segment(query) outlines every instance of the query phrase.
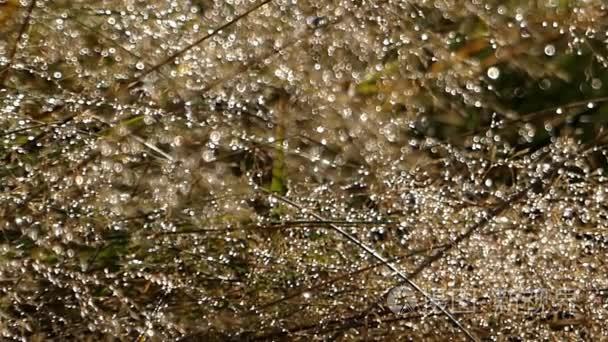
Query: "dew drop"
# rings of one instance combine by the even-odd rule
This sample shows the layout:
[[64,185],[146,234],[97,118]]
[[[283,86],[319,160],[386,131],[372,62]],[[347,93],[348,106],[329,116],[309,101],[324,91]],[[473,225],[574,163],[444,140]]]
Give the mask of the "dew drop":
[[174,137],[173,141],[173,145],[178,147],[182,145],[184,141],[184,138],[182,136],[178,135]]
[[202,157],[205,162],[210,162],[214,160],[214,151],[210,149],[203,150]]
[[210,135],[210,139],[212,143],[216,144],[220,141],[221,137],[221,133],[218,131],[213,131]]
[[60,245],[57,244],[53,246],[52,249],[55,254],[60,255],[63,253],[63,247]]
[[491,79],[498,79],[500,75],[500,71],[497,67],[493,66],[487,70],[487,76]]
[[383,133],[386,138],[389,142],[395,142],[397,139],[397,128],[395,124],[389,123],[383,127]]
[[543,90],[546,90],[550,88],[551,86],[551,81],[549,79],[545,78],[539,83],[539,87]]
[[58,237],[62,235],[63,233],[63,229],[61,225],[59,224],[55,224],[53,227],[53,234]]

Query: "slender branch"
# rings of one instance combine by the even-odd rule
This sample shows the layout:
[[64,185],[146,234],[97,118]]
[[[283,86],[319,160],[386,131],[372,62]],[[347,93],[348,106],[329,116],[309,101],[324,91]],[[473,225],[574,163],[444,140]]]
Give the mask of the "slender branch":
[[[90,32],[94,33],[104,40],[113,45],[117,47],[131,56],[139,60],[142,58],[142,57],[128,49],[123,46],[100,32],[94,28],[84,23],[74,16],[75,17],[70,17],[70,19]],[[159,70],[158,72],[162,77],[170,82],[175,81]],[[179,93],[180,92],[176,92],[176,96],[178,96],[181,102],[185,102]],[[138,83],[136,82],[132,83],[128,83],[126,86],[130,88]]]
[[[316,332],[320,334],[324,333],[337,332],[368,325],[375,327],[385,323],[392,323],[440,315],[442,313],[434,312],[429,313],[419,313],[389,318],[380,318],[383,316],[375,316],[373,320],[370,321],[367,316],[363,316],[349,317],[345,319],[332,320],[328,322],[324,323],[325,329],[320,329],[319,323],[306,324],[287,329],[287,331],[275,331],[264,335],[251,338],[252,341],[263,341],[274,340],[281,336],[311,330],[316,330]],[[453,313],[459,315],[468,314],[474,314],[477,312],[466,310],[464,311],[456,311]]]
[[291,226],[312,225],[316,226],[333,224],[338,225],[348,226],[357,225],[386,225],[397,224],[397,222],[387,221],[365,221],[333,220],[327,220],[323,221],[311,220],[294,220],[292,221],[286,221],[272,222],[271,224],[274,226]]
[[[330,223],[329,227],[357,246],[392,270],[396,275],[413,289],[424,297],[434,306],[442,312],[451,321],[472,341],[478,341],[478,339],[457,319],[444,307],[440,304],[425,291],[415,283],[402,271],[395,265],[376,251],[359,240],[355,237],[336,225]],[[280,201],[285,203],[301,211],[305,209],[295,202],[285,197],[260,187],[259,190],[266,193]],[[320,215],[312,211],[310,215],[319,220],[328,221]]]
[[[220,84],[235,78],[249,70],[250,67],[261,64],[266,60],[275,56],[301,41],[305,38],[311,36],[316,30],[334,25],[341,20],[337,20],[311,29],[308,29],[305,36],[294,39],[291,40],[277,48],[273,48],[267,53],[250,61],[248,61],[238,66],[234,72],[215,81],[204,87],[201,91],[202,93],[206,93]],[[260,119],[258,116],[252,115],[254,117]],[[243,113],[247,114],[249,113],[245,112]]]
[[175,53],[165,59],[159,63],[148,69],[142,72],[135,80],[141,80],[147,75],[159,69],[163,66],[169,63],[189,50],[211,38],[223,30],[233,25],[237,22],[246,17],[253,12],[272,1],[273,0],[264,0],[243,13],[235,17],[233,20],[229,21],[215,29],[214,29],[208,34],[192,43]]
[[530,187],[526,187],[512,197],[493,209],[492,211],[481,220],[473,225],[465,232],[447,244],[446,246],[424,260],[414,271],[409,274],[409,277],[414,278],[418,276],[423,271],[433,263],[441,258],[460,243],[468,238],[488,223],[494,218],[509,208],[526,194]]
[[51,125],[55,125],[59,123],[60,122],[48,122],[50,123],[45,123],[24,127],[1,133],[0,132],[0,137],[2,137],[16,133],[27,131],[34,129]]
[[[467,239],[482,228],[492,220],[503,212],[512,207],[513,204],[523,198],[536,183],[533,182],[494,208],[491,212],[478,222],[473,225],[465,232],[452,241],[443,249],[425,259],[413,272],[408,275],[413,278],[414,278],[436,261],[440,259],[447,253],[463,241]],[[554,175],[550,175],[547,179],[552,179]]]
[[[292,333],[309,330],[318,329],[314,332],[321,334],[337,331],[342,331],[353,328],[359,327],[365,324],[369,324],[376,327],[386,323],[391,323],[419,318],[423,318],[440,315],[436,312],[428,312],[417,310],[401,316],[392,318],[381,318],[389,312],[387,312],[374,315],[374,319],[370,321],[368,316],[363,316],[349,317],[345,319],[331,321],[324,324],[328,327],[324,329],[319,329],[319,324],[311,324],[299,326],[291,328],[286,332],[275,332],[254,338],[254,340],[266,340],[279,334],[283,335],[288,333]],[[475,304],[472,308],[454,311],[453,313],[459,315],[472,315],[485,312],[483,308],[478,308]],[[582,292],[599,294],[601,297],[605,293],[607,289],[602,288],[585,290]],[[479,302],[490,301],[489,304],[492,305],[491,298],[485,297],[474,298],[472,302]],[[530,309],[528,313],[537,314],[545,312],[537,309]],[[534,296],[534,293],[520,292],[522,293],[510,294],[511,296],[518,295],[529,295]],[[498,297],[499,300],[508,300],[508,297]],[[539,317],[541,321],[546,319],[544,316]],[[421,310],[426,307],[420,307]]]
[[[57,122],[51,123],[46,126],[51,126],[51,128],[44,130],[37,135],[32,139],[19,146],[19,150],[31,151],[35,149],[40,141],[45,137],[52,131],[52,128],[60,127],[70,122],[76,118],[80,113],[76,113],[72,114]],[[10,161],[13,152],[11,151],[4,156],[3,160],[7,163]],[[61,105],[53,109],[51,113],[54,113],[64,109],[66,105]]]
[[142,138],[135,134],[131,134],[132,138],[148,148],[156,152],[167,160],[173,162],[174,158],[159,148],[155,145],[148,142]]
[[[381,225],[391,224],[391,222],[380,222],[358,221],[316,221],[312,220],[310,221],[290,221],[282,223],[276,222],[269,226],[249,226],[229,228],[190,228],[173,231],[156,232],[148,234],[151,236],[178,235],[199,234],[224,232],[244,230],[267,229],[273,229],[275,230],[283,228],[306,228],[311,226],[316,227],[335,225],[343,225],[347,226],[358,225],[370,225],[383,224]],[[145,218],[145,214],[141,216],[120,220],[117,222],[133,219]]]
[[[592,98],[580,101],[576,101],[559,105],[549,107],[545,108],[535,111],[522,114],[518,114],[519,116],[515,118],[507,118],[505,127],[521,124],[521,122],[528,122],[530,121],[539,115],[555,112],[559,109],[573,109],[588,105],[590,103],[596,104],[608,102],[608,96]],[[474,130],[465,132],[460,135],[462,136],[466,136],[474,134],[484,128],[488,129],[487,125],[486,127],[480,127]]]
[[4,85],[8,72],[14,60],[14,58],[17,52],[23,36],[27,29],[30,23],[31,19],[31,15],[36,5],[37,0],[31,0],[31,2],[27,9],[26,16],[24,21],[21,26],[15,43],[9,55],[9,60],[8,65],[3,69],[5,70],[0,71],[0,85]]
[[560,105],[554,106],[540,110],[524,114],[521,119],[526,120],[537,115],[556,111],[561,108],[566,109],[576,108],[591,103],[597,104],[598,103],[608,102],[608,97],[599,97],[595,98],[591,98],[586,100],[572,102]]
[[[323,282],[304,288],[299,289],[292,293],[257,307],[256,310],[264,309],[275,305],[298,296],[304,293],[322,288],[344,279],[354,276],[379,267],[386,264],[383,262],[380,262],[340,275]],[[427,248],[420,248],[422,249],[412,250],[407,253],[387,260],[393,262],[425,252],[430,250]],[[431,250],[444,247],[442,246],[436,246],[430,249]]]

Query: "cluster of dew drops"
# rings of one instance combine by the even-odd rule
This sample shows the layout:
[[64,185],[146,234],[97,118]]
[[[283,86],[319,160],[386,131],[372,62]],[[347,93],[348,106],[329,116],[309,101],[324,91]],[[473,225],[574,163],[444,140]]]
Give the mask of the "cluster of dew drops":
[[[97,3],[36,1],[30,15],[15,15],[15,28],[28,18],[25,34],[0,36],[0,66],[7,75],[0,91],[0,147],[4,164],[0,180],[0,224],[5,238],[0,243],[2,289],[10,312],[0,334],[13,339],[44,329],[81,336],[91,332],[115,335],[174,337],[202,329],[263,332],[290,328],[304,318],[319,322],[365,308],[396,282],[383,267],[372,268],[363,279],[354,274],[319,290],[313,284],[367,267],[376,260],[328,228],[331,221],[389,258],[412,254],[396,262],[404,271],[414,270],[437,250],[474,230],[473,235],[414,279],[429,291],[450,286],[471,294],[478,288],[495,289],[506,286],[516,292],[565,286],[585,291],[608,286],[598,275],[603,265],[598,257],[608,244],[594,227],[606,227],[604,175],[590,160],[606,152],[560,136],[535,152],[521,153],[501,133],[509,124],[509,113],[492,112],[488,127],[460,145],[419,133],[431,126],[432,106],[416,99],[420,91],[439,92],[474,108],[492,108],[492,95],[507,72],[504,65],[454,67],[432,80],[422,66],[450,56],[449,43],[460,38],[452,34],[433,31],[429,12],[405,2],[388,1],[385,7],[370,2],[338,1],[322,6],[311,1],[277,0],[261,6],[252,1],[134,1]],[[504,21],[523,39],[530,38],[533,13],[477,1],[465,9],[445,0],[432,8],[453,20],[472,14]],[[600,29],[547,20],[540,23],[542,29],[568,37],[566,47],[544,42],[538,55],[548,59],[579,52],[589,39],[603,39]],[[385,62],[394,56],[404,65],[398,72],[416,87],[402,89]],[[356,86],[377,78],[396,88],[370,95]],[[518,128],[516,142],[530,142],[540,129],[553,129],[526,124]],[[284,181],[285,194],[293,203],[259,190]],[[424,331],[447,321],[431,318],[406,327]],[[603,89],[602,80],[591,72],[579,88]],[[497,31],[489,43],[499,51],[510,38]],[[512,331],[524,331],[532,325],[515,320],[504,323]],[[475,315],[475,324],[488,326],[493,316]],[[605,307],[595,306],[594,321],[605,317]],[[539,89],[551,88],[551,79],[539,77]],[[579,7],[573,18],[584,17],[585,8]],[[552,108],[557,117],[570,108]],[[595,61],[605,68],[605,59],[598,54]],[[286,293],[301,294],[277,302]],[[401,26],[398,13],[409,13]],[[49,322],[43,328],[35,320]],[[255,7],[248,16],[237,17]]]

